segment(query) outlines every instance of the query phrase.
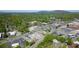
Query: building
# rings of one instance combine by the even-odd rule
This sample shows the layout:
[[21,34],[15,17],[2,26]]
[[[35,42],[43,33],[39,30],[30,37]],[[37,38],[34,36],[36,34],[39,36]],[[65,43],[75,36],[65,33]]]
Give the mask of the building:
[[0,38],[4,38],[4,33],[0,33]]
[[75,38],[79,37],[79,30],[73,30],[75,31],[71,31],[70,35],[71,37],[77,39]]
[[2,33],[0,33],[0,39],[2,37]]
[[13,47],[15,48],[19,46],[19,43],[13,43],[12,46]]
[[11,31],[7,33],[9,36],[15,36],[17,32],[15,31]]
[[74,30],[67,28],[58,28],[58,30],[57,28],[55,32],[52,33],[59,35],[65,35],[66,36],[70,33],[72,33],[70,32]]
[[79,22],[73,22],[68,24],[67,23],[67,28],[76,29],[74,30],[79,30]]
[[79,48],[79,41],[75,41],[73,42],[75,46],[75,48]]
[[24,48],[25,46],[25,40],[23,38],[19,38],[17,39],[10,39],[8,42],[9,47],[15,47],[20,46],[18,47]]
[[73,34],[68,34],[68,37],[72,39],[76,39],[76,36]]
[[75,44],[79,45],[79,41],[74,41],[74,45]]

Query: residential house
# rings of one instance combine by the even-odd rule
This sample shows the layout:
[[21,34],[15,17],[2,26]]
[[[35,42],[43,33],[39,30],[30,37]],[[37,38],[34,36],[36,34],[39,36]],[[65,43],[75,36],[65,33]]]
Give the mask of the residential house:
[[67,23],[67,28],[76,29],[74,30],[79,30],[79,22],[73,22],[68,24]]
[[75,46],[75,48],[79,48],[79,41],[75,41],[73,42]]
[[68,34],[68,37],[74,40],[76,39],[76,36],[73,34]]
[[73,32],[72,30],[70,34],[72,34],[71,37],[74,36],[75,39],[79,37],[79,30],[74,30]]
[[13,47],[15,48],[19,46],[19,43],[13,43],[12,46]]
[[67,36],[72,30],[73,29],[65,28],[59,28],[56,30],[57,31],[53,33],[59,35],[63,35]]
[[79,41],[74,41],[74,45],[75,44],[79,45]]
[[4,38],[4,33],[0,33],[0,38]]
[[0,33],[0,39],[2,37],[2,33]]
[[25,46],[25,40],[22,38],[18,38],[16,39],[10,39],[8,42],[9,47],[15,47],[20,46],[18,47],[24,48]]
[[15,36],[16,35],[16,31],[11,31],[7,33],[9,36]]
[[0,33],[0,39],[2,37],[2,33]]

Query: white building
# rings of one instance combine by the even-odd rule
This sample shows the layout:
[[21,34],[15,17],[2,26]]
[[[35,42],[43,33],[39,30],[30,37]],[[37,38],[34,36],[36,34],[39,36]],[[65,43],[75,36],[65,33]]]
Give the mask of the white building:
[[19,43],[14,43],[13,42],[12,47],[15,47],[19,46]]
[[3,37],[2,35],[4,35],[4,33],[0,33],[0,38],[4,38]]
[[0,35],[0,39],[2,35],[2,34],[1,32]]
[[12,31],[7,33],[8,34],[11,36],[15,36],[16,35],[16,31]]
[[73,43],[79,45],[79,41],[76,41]]

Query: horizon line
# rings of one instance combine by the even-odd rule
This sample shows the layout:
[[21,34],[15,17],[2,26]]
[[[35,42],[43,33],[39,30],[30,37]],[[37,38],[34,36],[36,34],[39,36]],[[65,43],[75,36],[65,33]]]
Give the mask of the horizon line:
[[[46,11],[57,11],[55,10],[0,10],[0,12],[5,12],[3,13],[10,12],[35,12]],[[79,10],[60,10],[58,11],[63,11],[74,12],[79,12]]]

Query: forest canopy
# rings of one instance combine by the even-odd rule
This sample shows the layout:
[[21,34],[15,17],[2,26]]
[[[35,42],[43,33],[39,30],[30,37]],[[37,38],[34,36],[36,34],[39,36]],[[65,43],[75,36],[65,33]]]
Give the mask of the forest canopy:
[[5,13],[7,14],[3,13],[5,14],[0,14],[0,32],[4,32],[8,27],[9,30],[13,29],[11,30],[15,29],[22,32],[28,32],[29,30],[28,31],[29,23],[30,21],[34,21],[43,22],[48,22],[52,19],[49,18],[54,17],[56,17],[58,19],[62,19],[64,21],[71,21],[75,19],[73,18],[78,18],[79,20],[79,14],[73,13],[60,14],[46,13]]

